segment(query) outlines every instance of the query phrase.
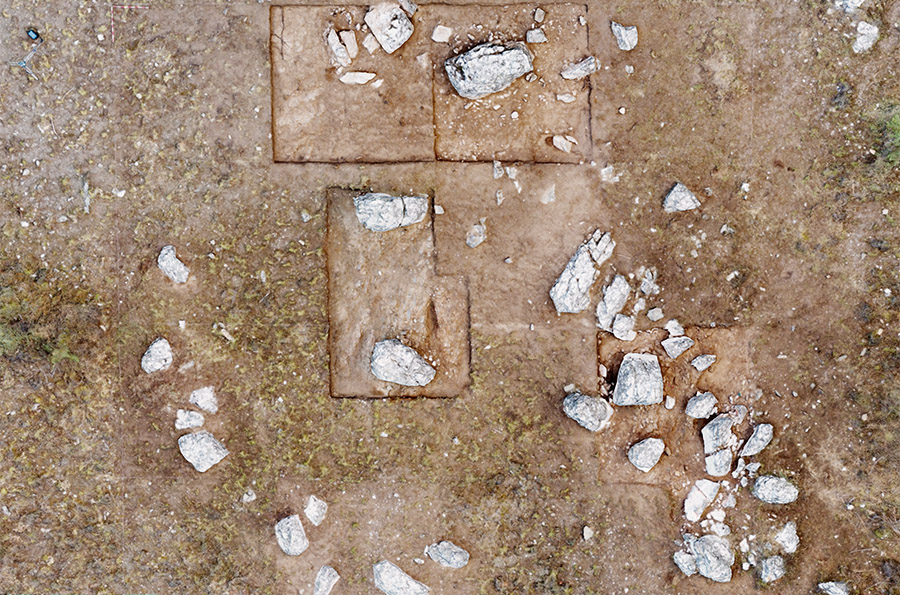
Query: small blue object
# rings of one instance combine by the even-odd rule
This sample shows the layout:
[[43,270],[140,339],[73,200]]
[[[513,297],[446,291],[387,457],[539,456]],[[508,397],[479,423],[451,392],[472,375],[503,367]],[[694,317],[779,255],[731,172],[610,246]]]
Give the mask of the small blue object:
[[27,28],[26,31],[27,34],[31,40],[36,41],[41,39],[41,37],[39,33],[36,29],[32,28]]

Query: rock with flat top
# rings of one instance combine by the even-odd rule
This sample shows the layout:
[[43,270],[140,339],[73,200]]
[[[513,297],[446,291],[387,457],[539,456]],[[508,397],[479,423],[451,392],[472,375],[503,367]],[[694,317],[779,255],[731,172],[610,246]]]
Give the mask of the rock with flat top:
[[726,414],[719,414],[711,421],[705,425],[701,432],[704,445],[704,454],[710,454],[730,445],[734,439],[732,432],[733,421],[732,417]]
[[303,553],[309,547],[309,542],[306,535],[299,515],[294,514],[281,519],[276,523],[275,528],[276,539],[279,546],[284,553],[291,556],[297,556]]
[[600,65],[594,56],[588,56],[582,60],[567,67],[560,72],[562,78],[569,80],[573,80],[585,77],[599,70]]
[[182,261],[177,258],[175,247],[171,245],[166,245],[161,250],[158,256],[157,261],[158,267],[168,278],[177,283],[186,283],[189,276],[189,269]]
[[694,341],[690,338],[686,336],[680,336],[678,337],[671,337],[662,341],[661,344],[668,356],[672,359],[676,359],[694,345]]
[[697,394],[688,401],[685,410],[685,414],[689,417],[696,419],[706,419],[716,412],[718,402],[715,396],[710,392],[703,392]]
[[704,511],[712,502],[715,498],[720,488],[720,483],[704,479],[699,479],[692,487],[687,496],[684,502],[684,508],[685,516],[689,522],[695,522],[699,521]]
[[706,471],[708,475],[715,477],[722,477],[726,475],[730,472],[733,458],[731,450],[723,449],[708,455],[705,459]]
[[755,426],[752,433],[740,453],[740,456],[745,457],[753,456],[759,454],[771,441],[773,437],[773,425],[764,423]]
[[375,587],[387,595],[427,595],[430,591],[429,587],[415,580],[397,566],[388,561],[384,560],[373,565]]
[[687,211],[695,209],[701,205],[700,201],[696,197],[683,183],[677,182],[669,191],[664,199],[663,206],[665,212],[672,213]]
[[407,386],[424,386],[431,382],[437,371],[420,355],[414,349],[402,344],[398,339],[382,340],[375,345],[371,360],[371,370],[374,376],[381,380]]
[[690,546],[699,574],[716,582],[729,582],[732,577],[732,566],[734,562],[734,554],[727,540],[722,537],[710,534],[701,537],[692,542]]
[[533,56],[524,43],[517,41],[513,42],[492,42],[479,45],[466,52],[445,60],[445,70],[451,84],[460,96],[469,99],[478,99],[503,90],[510,86],[517,79],[533,70]]
[[469,558],[469,553],[464,549],[447,540],[427,546],[425,552],[432,560],[443,566],[456,569],[462,568],[467,565]]
[[426,216],[429,206],[429,200],[427,196],[394,196],[383,193],[367,193],[353,198],[358,221],[369,230],[376,232],[384,232],[421,222]]
[[328,507],[327,503],[313,495],[310,495],[307,502],[304,512],[306,516],[314,526],[319,526],[323,521],[326,515]]
[[765,583],[771,583],[783,577],[785,573],[785,566],[783,558],[780,556],[772,556],[762,560],[759,572],[760,580]]
[[751,492],[756,498],[766,503],[773,504],[788,504],[794,502],[797,498],[799,494],[799,489],[788,480],[777,476],[767,475],[758,477],[755,481]]
[[164,338],[157,338],[148,347],[141,359],[141,366],[144,372],[149,374],[168,369],[171,365],[173,361],[173,354],[170,343]]
[[406,13],[396,4],[389,2],[385,2],[370,7],[363,19],[370,30],[386,53],[391,54],[402,46],[411,36],[413,32],[413,25]]
[[799,537],[797,533],[797,527],[795,522],[789,520],[785,525],[775,536],[775,541],[781,546],[783,551],[788,554],[791,554],[795,553],[799,545]]
[[178,409],[176,413],[175,427],[177,430],[188,429],[202,426],[204,422],[204,416],[199,412],[181,409]]
[[629,450],[627,455],[629,460],[636,468],[645,473],[650,471],[658,462],[665,449],[665,445],[662,439],[652,437],[643,440],[633,445]]
[[583,311],[590,305],[590,299],[589,292],[598,274],[597,267],[603,264],[611,255],[615,246],[610,234],[595,230],[590,238],[582,244],[568,262],[565,268],[550,291],[550,296],[558,313],[575,313]]
[[659,403],[663,401],[663,379],[657,356],[650,354],[629,353],[625,355],[619,369],[613,394],[613,403],[620,406],[641,405],[650,405]]
[[836,582],[832,581],[830,582],[824,582],[818,583],[817,588],[819,592],[825,595],[850,595],[850,589],[848,584],[844,582]]
[[636,26],[624,26],[616,22],[611,22],[611,29],[620,50],[625,51],[629,51],[635,48],[638,42],[638,32]]
[[608,425],[613,414],[613,408],[604,398],[585,395],[577,391],[573,391],[566,395],[563,401],[563,410],[566,415],[583,427],[592,432],[600,431]]
[[179,449],[183,457],[199,472],[205,472],[218,463],[230,454],[226,447],[209,432],[205,430],[181,436],[178,440]]
[[714,364],[717,359],[715,355],[708,354],[704,354],[696,357],[691,361],[691,365],[700,372],[704,371]]
[[612,323],[616,315],[622,311],[630,295],[631,289],[625,277],[621,275],[616,275],[610,283],[604,290],[603,294],[603,298],[598,304],[596,309],[597,325],[604,330],[612,331]]
[[313,590],[313,595],[330,595],[335,585],[339,581],[340,577],[336,570],[328,565],[323,565],[316,574]]

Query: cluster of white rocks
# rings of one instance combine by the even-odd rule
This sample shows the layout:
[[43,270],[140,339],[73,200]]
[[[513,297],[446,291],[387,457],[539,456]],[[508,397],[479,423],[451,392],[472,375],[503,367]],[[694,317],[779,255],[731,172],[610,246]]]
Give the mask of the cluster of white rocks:
[[[178,440],[179,450],[184,458],[199,472],[205,472],[225,458],[229,453],[226,447],[207,430],[199,431],[182,435]],[[189,402],[207,413],[215,414],[218,410],[218,401],[215,395],[214,387],[206,386],[191,392]],[[176,414],[175,427],[178,430],[200,428],[205,420],[202,413],[195,411],[183,409],[179,409]]]

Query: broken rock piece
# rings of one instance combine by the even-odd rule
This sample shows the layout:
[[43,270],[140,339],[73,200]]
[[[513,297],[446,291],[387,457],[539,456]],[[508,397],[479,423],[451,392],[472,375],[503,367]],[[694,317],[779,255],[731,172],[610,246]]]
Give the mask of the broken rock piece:
[[314,585],[313,595],[329,595],[340,578],[340,577],[336,570],[328,565],[323,565],[316,574]]
[[166,338],[156,338],[148,347],[141,359],[141,366],[144,371],[149,374],[168,369],[171,365],[173,361],[173,355],[171,347]]
[[624,26],[613,21],[611,24],[611,29],[620,50],[625,51],[629,51],[635,48],[638,42],[638,32],[636,26]]
[[373,565],[373,569],[375,586],[381,591],[387,595],[427,595],[430,591],[429,587],[415,580],[391,562],[384,560]]
[[705,459],[706,471],[708,475],[715,477],[722,477],[730,473],[733,456],[731,451],[727,449],[723,449],[709,455]]
[[728,542],[722,537],[715,535],[705,535],[694,541],[690,545],[699,574],[716,582],[729,582],[732,577],[732,566],[734,562],[734,554]]
[[611,255],[615,247],[615,243],[608,232],[604,233],[598,229],[594,231],[591,237],[579,247],[549,292],[558,313],[575,313],[583,311],[590,303],[589,291],[598,273],[596,266],[602,265]]
[[684,510],[686,519],[691,522],[695,522],[699,521],[703,513],[716,497],[720,487],[719,483],[704,479],[699,479],[692,487],[687,496],[684,502]]
[[765,583],[771,583],[783,577],[785,573],[785,567],[783,558],[780,556],[772,556],[762,560],[760,567],[760,580]]
[[209,413],[216,413],[218,410],[218,403],[213,386],[206,386],[195,390],[190,394],[189,401],[190,403]]
[[199,472],[203,473],[225,458],[230,453],[222,443],[215,439],[211,433],[205,430],[199,432],[183,435],[178,440],[179,449],[183,457]]
[[696,197],[685,185],[680,182],[676,182],[676,184],[670,189],[665,198],[663,204],[664,211],[668,213],[673,213],[692,210],[702,205]]
[[732,417],[726,414],[720,414],[704,426],[701,432],[704,445],[704,454],[710,454],[715,452],[730,445],[734,438],[731,430],[733,425],[733,421]]
[[596,311],[597,321],[598,327],[608,331],[612,331],[612,323],[616,315],[622,310],[630,295],[631,289],[625,277],[621,275],[616,275],[607,287],[604,289],[603,298],[598,304]]
[[314,526],[319,526],[325,518],[328,506],[326,502],[310,494],[304,512],[306,516]]
[[582,60],[565,68],[560,74],[565,80],[573,80],[585,77],[599,70],[600,65],[594,56],[588,56]]
[[773,426],[770,424],[758,424],[754,429],[752,434],[741,451],[739,456],[746,457],[753,456],[758,454],[769,444],[773,437]]
[[434,29],[431,38],[434,42],[443,43],[447,43],[452,35],[452,29],[448,27],[441,25],[437,25]]
[[871,49],[878,40],[879,32],[879,27],[861,20],[857,26],[857,36],[852,45],[853,53],[862,53]]
[[785,525],[778,533],[775,537],[775,541],[780,545],[785,553],[790,554],[795,553],[799,545],[799,538],[797,531],[796,523],[792,521],[788,521]]
[[691,365],[698,371],[703,372],[715,363],[716,359],[715,355],[708,354],[704,354],[696,357],[691,361]]
[[281,519],[276,523],[275,528],[276,539],[279,546],[284,553],[291,556],[297,556],[303,553],[309,547],[309,542],[304,530],[300,517],[295,514]]
[[201,413],[193,411],[181,409],[178,409],[176,413],[175,427],[177,430],[188,429],[202,426],[204,422],[204,417]]
[[633,445],[629,450],[627,455],[629,460],[636,468],[645,473],[650,471],[658,462],[665,449],[665,445],[662,439],[652,437],[643,440]]
[[563,410],[566,415],[583,427],[593,432],[600,431],[608,425],[613,414],[613,408],[604,398],[585,395],[577,391],[567,394],[563,401]]
[[355,71],[351,71],[343,74],[339,77],[340,82],[350,85],[364,85],[376,77],[375,73]]
[[352,30],[343,30],[338,33],[341,42],[344,46],[351,60],[356,58],[358,54],[359,48],[356,37],[355,31],[351,29]]
[[451,84],[460,96],[469,99],[478,99],[507,88],[518,78],[533,70],[533,55],[522,42],[497,43],[493,42],[479,45],[466,52],[445,60],[445,70]]
[[363,42],[363,46],[371,56],[380,46],[379,42],[371,32],[364,37]]
[[174,246],[170,245],[166,245],[161,250],[158,256],[157,261],[158,267],[168,278],[177,283],[186,283],[189,276],[189,269],[183,262],[176,257],[176,251]]
[[612,333],[617,339],[628,342],[634,340],[637,336],[635,331],[633,330],[635,323],[634,317],[621,314],[617,314],[614,319],[612,327]]
[[391,54],[398,49],[409,39],[413,32],[413,25],[406,13],[396,4],[389,2],[385,2],[370,7],[365,16],[364,21],[386,53]]
[[341,40],[338,34],[333,28],[329,28],[326,34],[326,41],[333,63],[338,66],[343,67],[349,67],[351,63],[351,58],[347,49]]
[[687,576],[691,576],[697,573],[697,567],[693,555],[679,550],[673,554],[673,560],[676,565],[681,571],[681,572]]
[[787,479],[771,475],[765,475],[756,479],[751,492],[756,498],[766,503],[773,504],[789,504],[795,501],[799,494],[799,490]]
[[353,198],[358,221],[369,230],[377,232],[384,232],[417,223],[423,220],[428,212],[429,200],[427,196],[394,196],[383,193],[367,193]]
[[457,569],[466,566],[469,560],[469,553],[464,549],[447,540],[427,546],[425,552],[432,560],[443,566]]
[[561,151],[566,153],[570,153],[574,145],[575,144],[565,136],[561,135],[554,135],[551,140],[554,147]]
[[613,395],[613,403],[620,406],[639,405],[650,405],[662,402],[663,398],[663,379],[657,356],[650,354],[629,353],[625,355],[620,366]]
[[697,394],[689,400],[686,406],[685,413],[687,416],[695,419],[706,419],[716,412],[718,402],[715,396],[710,392],[703,392]]
[[671,337],[662,341],[661,344],[668,356],[672,359],[676,359],[695,344],[691,338],[684,336],[680,336],[678,337]]
[[466,245],[470,248],[474,248],[482,244],[486,239],[486,229],[485,220],[483,217],[480,221],[472,226],[467,233],[466,238]]
[[543,29],[539,28],[535,28],[533,29],[529,29],[526,33],[526,42],[531,44],[544,43],[548,41]]
[[435,369],[420,355],[414,349],[402,344],[398,339],[382,340],[375,345],[371,360],[371,370],[374,376],[381,380],[407,386],[424,386],[432,381],[436,373]]

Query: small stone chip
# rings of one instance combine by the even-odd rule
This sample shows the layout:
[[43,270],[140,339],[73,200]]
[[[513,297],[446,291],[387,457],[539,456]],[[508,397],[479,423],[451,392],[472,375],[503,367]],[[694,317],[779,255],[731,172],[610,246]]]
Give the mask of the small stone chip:
[[785,573],[785,566],[783,558],[780,556],[771,556],[763,560],[760,567],[760,580],[765,583],[771,583],[783,577]]
[[355,71],[351,71],[345,73],[339,77],[340,82],[350,85],[364,85],[373,79],[377,76],[375,73]]
[[486,239],[486,232],[485,219],[483,218],[477,223],[473,224],[467,233],[465,243],[470,248],[474,248],[482,244]]
[[323,565],[316,574],[314,585],[313,595],[330,595],[333,588],[339,580],[340,576],[335,569],[327,565]]
[[654,322],[661,320],[664,316],[663,309],[656,307],[649,310],[646,315],[648,319]]
[[554,135],[552,138],[552,143],[554,147],[561,151],[566,153],[570,153],[573,147],[573,143],[566,138],[566,136],[560,135]]
[[339,37],[345,48],[351,60],[356,58],[358,54],[359,48],[356,37],[355,31],[351,30],[344,30],[339,32]]
[[695,344],[691,338],[684,336],[680,336],[678,337],[671,337],[662,341],[661,344],[668,356],[672,359],[676,359]]
[[546,14],[544,10],[539,7],[535,9],[534,14],[534,20],[539,23],[543,22]]
[[434,29],[431,37],[432,41],[440,43],[447,43],[452,35],[452,29],[448,27],[441,25],[437,25]]
[[176,413],[175,428],[178,430],[189,429],[202,426],[204,422],[204,416],[199,412],[181,409],[178,409]]
[[535,28],[533,29],[529,29],[526,33],[526,42],[532,44],[546,43],[548,41],[543,29],[539,28]]
[[563,69],[560,74],[565,80],[573,80],[585,77],[599,70],[600,65],[594,56],[588,56],[582,60]]
[[611,29],[620,50],[625,51],[629,51],[634,49],[638,42],[638,32],[636,26],[624,26],[613,21],[611,24]]
[[306,516],[314,526],[319,526],[325,518],[328,506],[326,502],[310,494],[304,512]]
[[696,357],[691,361],[691,365],[698,371],[703,372],[715,363],[716,359],[715,355],[708,354],[704,354]]
[[374,53],[380,46],[379,42],[372,33],[368,33],[363,40],[363,47],[367,50],[370,55]]
[[333,63],[338,66],[345,67],[351,66],[351,59],[347,49],[342,42],[338,34],[333,28],[329,28],[326,35],[326,41]]
[[469,553],[464,549],[449,541],[444,541],[430,545],[425,548],[425,554],[440,565],[451,568],[458,569],[466,566],[469,560]]
[[158,256],[157,261],[158,266],[165,275],[174,282],[182,284],[187,282],[189,275],[189,269],[183,262],[176,257],[176,251],[174,246],[170,245],[166,245],[161,250]]
[[664,211],[668,213],[673,213],[687,211],[695,209],[701,205],[700,201],[696,197],[685,185],[680,182],[676,182],[674,186],[670,189],[665,198],[663,204]]
[[788,479],[770,475],[765,475],[756,479],[751,492],[757,499],[770,504],[789,504],[795,501],[799,494],[799,490]]

